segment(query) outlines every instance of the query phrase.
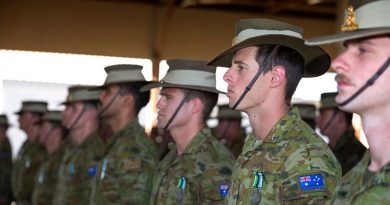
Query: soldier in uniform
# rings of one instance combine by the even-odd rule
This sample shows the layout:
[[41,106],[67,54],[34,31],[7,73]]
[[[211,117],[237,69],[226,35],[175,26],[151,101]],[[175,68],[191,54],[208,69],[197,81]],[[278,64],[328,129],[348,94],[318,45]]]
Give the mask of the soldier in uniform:
[[68,145],[60,166],[58,175],[58,179],[55,190],[55,195],[52,203],[56,205],[77,204],[88,204],[91,195],[91,191],[94,186],[98,162],[101,158],[104,148],[104,144],[102,140],[97,134],[99,125],[98,118],[98,113],[99,91],[90,91],[94,87],[88,86],[73,86],[69,88],[67,100],[64,103],[66,107],[63,112],[66,120],[65,125],[70,131],[69,135],[72,145]]
[[12,152],[11,145],[6,133],[9,126],[8,119],[6,115],[2,114],[0,116],[0,205],[8,205],[11,203],[12,195],[11,183],[12,161]]
[[153,171],[157,163],[157,153],[152,141],[146,134],[143,128],[138,121],[138,117],[139,111],[149,102],[150,92],[140,92],[140,88],[147,82],[141,72],[143,66],[137,65],[122,64],[109,66],[105,68],[107,75],[104,85],[99,88],[103,90],[100,96],[101,105],[100,114],[111,126],[114,133],[107,141],[103,157],[99,164],[99,173],[96,178],[98,184],[94,189],[92,200],[92,204],[148,204],[150,199]]
[[18,153],[17,159],[14,161],[12,176],[12,185],[13,193],[17,201],[18,205],[30,204],[35,182],[35,177],[39,168],[46,158],[47,154],[46,149],[39,139],[39,132],[40,126],[38,122],[40,121],[43,115],[47,110],[47,103],[40,101],[26,101],[22,103],[22,107],[20,111],[15,114],[19,114],[19,123],[20,127],[26,134],[28,138],[22,146]]
[[217,116],[218,120],[218,126],[211,130],[215,136],[219,139],[221,143],[225,145],[237,158],[242,150],[246,135],[245,129],[241,125],[241,112],[232,109],[227,105],[218,105],[218,112]]
[[321,133],[329,138],[329,142],[328,144],[338,160],[341,166],[343,175],[344,175],[353,167],[360,161],[366,150],[366,149],[356,138],[354,129],[352,125],[352,113],[342,112],[337,106],[335,99],[337,93],[333,92],[334,93],[325,93],[321,94],[321,102],[320,113],[317,119],[317,123]]
[[313,77],[324,73],[329,69],[330,57],[319,47],[305,46],[301,35],[302,29],[296,26],[274,20],[264,19],[245,19],[239,21],[236,26],[236,35],[233,46],[225,51],[208,63],[212,65],[230,67],[224,76],[224,80],[228,83],[228,95],[230,108],[247,113],[254,133],[247,137],[241,154],[238,158],[232,176],[232,185],[227,198],[227,204],[323,204],[331,198],[333,190],[341,176],[341,169],[334,155],[319,135],[301,119],[297,108],[291,108],[291,98],[302,76]]
[[332,61],[332,67],[337,73],[336,78],[338,93],[335,99],[340,109],[344,111],[359,114],[362,119],[362,125],[368,142],[369,148],[359,163],[346,174],[336,188],[332,204],[390,204],[390,154],[388,150],[390,146],[389,128],[390,124],[389,116],[390,104],[389,98],[390,88],[389,84],[390,78],[389,66],[390,62],[390,0],[355,0],[349,2],[344,23],[341,28],[344,32],[334,35],[309,39],[306,43],[312,45],[339,42],[343,42],[345,49]]
[[303,121],[307,123],[311,128],[315,130],[316,126],[316,107],[314,104],[304,103],[294,103],[293,106],[298,108],[300,115]]
[[160,82],[149,84],[141,89],[145,91],[157,87],[162,87],[157,107],[159,109],[157,127],[162,128],[169,131],[176,145],[162,160],[157,167],[154,178],[151,201],[150,205],[156,205],[185,204],[189,205],[198,204],[223,204],[223,200],[227,193],[230,185],[230,181],[231,169],[234,162],[234,155],[212,135],[210,130],[206,125],[206,121],[210,113],[217,102],[218,98],[218,90],[216,90],[215,67],[208,66],[202,61],[176,59],[174,60],[168,60],[169,69],[166,75]]
[[45,113],[41,121],[40,138],[42,138],[45,143],[46,148],[48,152],[48,158],[41,166],[36,177],[34,189],[32,197],[32,205],[39,205],[52,204],[53,196],[56,183],[57,179],[58,169],[60,165],[63,154],[63,149],[60,149],[61,143],[64,136],[64,130],[61,124],[61,112],[59,111],[50,110]]

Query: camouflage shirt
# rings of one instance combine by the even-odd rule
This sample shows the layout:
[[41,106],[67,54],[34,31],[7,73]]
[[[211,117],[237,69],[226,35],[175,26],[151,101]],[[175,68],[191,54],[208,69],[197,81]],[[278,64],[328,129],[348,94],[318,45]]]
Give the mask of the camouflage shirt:
[[334,188],[341,175],[341,169],[335,157],[324,141],[305,123],[301,119],[297,109],[293,108],[274,126],[268,135],[264,140],[257,140],[253,134],[249,135],[246,140],[241,154],[237,160],[235,166],[232,176],[232,184],[226,202],[230,205],[271,204],[323,204],[330,199]]
[[386,205],[390,204],[390,163],[388,163],[377,172],[372,172],[368,170],[368,166],[370,161],[370,155],[369,151],[367,151],[360,162],[343,177],[341,181],[336,188],[335,192],[334,197],[331,204],[340,205],[347,205],[351,204],[362,205],[369,204],[382,205]]
[[91,194],[92,187],[95,187],[95,176],[97,173],[97,166],[98,162],[101,158],[104,147],[102,139],[95,133],[93,133],[78,146],[72,145],[73,149],[68,149],[60,166],[59,178],[56,187],[56,192],[53,201],[53,205],[61,205],[88,204]]
[[46,158],[47,154],[46,149],[43,144],[37,141],[31,141],[27,140],[23,145],[21,149],[18,154],[17,158],[14,164],[14,169],[12,175],[12,186],[15,198],[19,201],[27,202],[31,200],[34,184],[35,186],[35,177],[37,173],[39,168]]
[[120,205],[127,204],[149,204],[153,171],[157,163],[157,153],[152,141],[145,133],[142,127],[139,125],[137,119],[135,121],[129,124],[121,130],[114,134],[108,141],[103,159],[103,160],[99,162],[99,173],[96,177],[97,185],[94,189],[93,200],[92,204],[109,204],[113,205],[116,204]]
[[366,150],[366,149],[356,138],[354,134],[354,131],[352,127],[350,127],[337,142],[335,146],[332,150],[340,164],[342,169],[342,174],[344,175],[358,163],[361,159]]
[[165,205],[178,204],[194,205],[195,204],[222,204],[229,188],[230,182],[231,169],[234,163],[234,157],[232,153],[211,135],[211,132],[207,127],[198,133],[187,146],[182,155],[177,155],[176,148],[172,149],[159,164],[154,177],[151,204]]
[[34,189],[32,197],[32,205],[51,205],[54,195],[54,190],[56,185],[59,167],[60,167],[61,161],[65,151],[64,146],[60,145],[61,146],[48,157],[48,158],[41,166],[36,177]]
[[12,162],[12,151],[10,142],[9,142],[8,138],[6,138],[2,141],[0,141],[0,204],[2,199],[6,201],[6,203],[10,204],[11,196],[12,196],[11,183]]

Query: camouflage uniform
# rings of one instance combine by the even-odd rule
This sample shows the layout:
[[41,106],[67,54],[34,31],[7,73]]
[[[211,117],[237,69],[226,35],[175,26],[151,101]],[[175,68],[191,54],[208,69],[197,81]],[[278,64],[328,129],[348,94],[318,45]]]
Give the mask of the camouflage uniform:
[[108,141],[103,159],[99,164],[99,174],[96,176],[97,184],[93,198],[93,204],[146,204],[150,201],[150,196],[153,171],[156,164],[157,154],[156,150],[150,138],[146,136],[145,132],[136,119],[121,130],[114,134]]
[[37,141],[31,141],[27,140],[23,145],[14,164],[14,170],[12,174],[12,186],[13,192],[19,204],[30,204],[31,199],[35,182],[35,177],[37,174],[39,168],[47,157],[47,153],[44,145]]
[[10,202],[12,195],[11,182],[12,162],[12,152],[11,145],[7,137],[4,140],[0,142],[0,204],[2,203],[1,200],[4,200],[5,205],[6,204],[10,204]]
[[213,137],[209,129],[205,128],[197,134],[186,148],[183,154],[178,157],[176,148],[172,149],[159,164],[153,182],[152,200],[150,204],[166,205],[175,204],[186,204],[190,205],[199,204],[223,204],[223,200],[227,193],[229,187],[231,171],[234,161],[234,157],[229,150]]
[[264,140],[256,140],[255,136],[252,134],[247,137],[243,150],[236,163],[232,177],[232,184],[226,202],[230,205],[269,204],[322,204],[331,198],[336,182],[341,178],[341,169],[335,157],[324,141],[305,123],[301,119],[297,108],[292,108],[273,128]]
[[351,126],[337,142],[335,146],[332,150],[339,162],[341,166],[343,175],[344,175],[351,169],[360,161],[364,154],[367,149],[356,139],[353,128]]
[[52,204],[54,193],[55,188],[57,181],[58,171],[61,164],[61,160],[64,155],[65,151],[65,147],[61,144],[59,148],[54,152],[50,156],[41,166],[36,177],[33,195],[32,196],[32,205],[43,205],[47,204],[48,205]]
[[87,204],[91,195],[91,190],[95,183],[95,176],[97,173],[97,165],[102,155],[102,150],[104,150],[104,145],[102,139],[95,133],[93,133],[83,142],[79,146],[73,145],[68,147],[61,164],[58,175],[59,176],[53,201],[53,205],[78,204]]
[[388,163],[377,172],[369,172],[368,167],[370,160],[370,155],[369,151],[367,151],[360,162],[346,174],[336,188],[335,192],[334,197],[331,204],[343,205],[352,204],[361,205],[367,204],[386,205],[390,204],[390,195],[388,194],[390,191],[390,163]]

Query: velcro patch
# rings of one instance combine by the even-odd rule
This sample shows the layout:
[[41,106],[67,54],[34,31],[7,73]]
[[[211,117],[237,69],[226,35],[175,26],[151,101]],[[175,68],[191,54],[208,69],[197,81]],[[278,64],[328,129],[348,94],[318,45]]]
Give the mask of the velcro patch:
[[88,167],[87,171],[87,175],[92,177],[95,176],[95,175],[97,171],[97,165],[92,166]]
[[124,170],[140,169],[141,167],[141,162],[139,160],[127,159],[125,160],[124,160],[122,165],[123,165]]
[[299,186],[301,190],[301,191],[305,192],[312,191],[320,190],[324,190],[325,186],[324,179],[322,174],[311,174],[307,175],[299,176],[298,179]]
[[219,186],[219,190],[221,197],[225,198],[227,196],[229,189],[230,185],[229,187],[229,184],[220,184]]

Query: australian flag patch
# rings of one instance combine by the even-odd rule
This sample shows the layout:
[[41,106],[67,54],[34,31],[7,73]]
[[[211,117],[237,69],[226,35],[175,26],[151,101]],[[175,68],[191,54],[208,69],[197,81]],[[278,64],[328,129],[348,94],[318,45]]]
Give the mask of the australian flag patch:
[[301,190],[301,191],[305,192],[310,191],[323,190],[325,186],[324,179],[322,174],[311,174],[307,175],[299,176],[298,179],[299,186]]
[[225,198],[227,196],[229,189],[230,186],[227,184],[220,184],[219,187],[219,191],[222,198]]

